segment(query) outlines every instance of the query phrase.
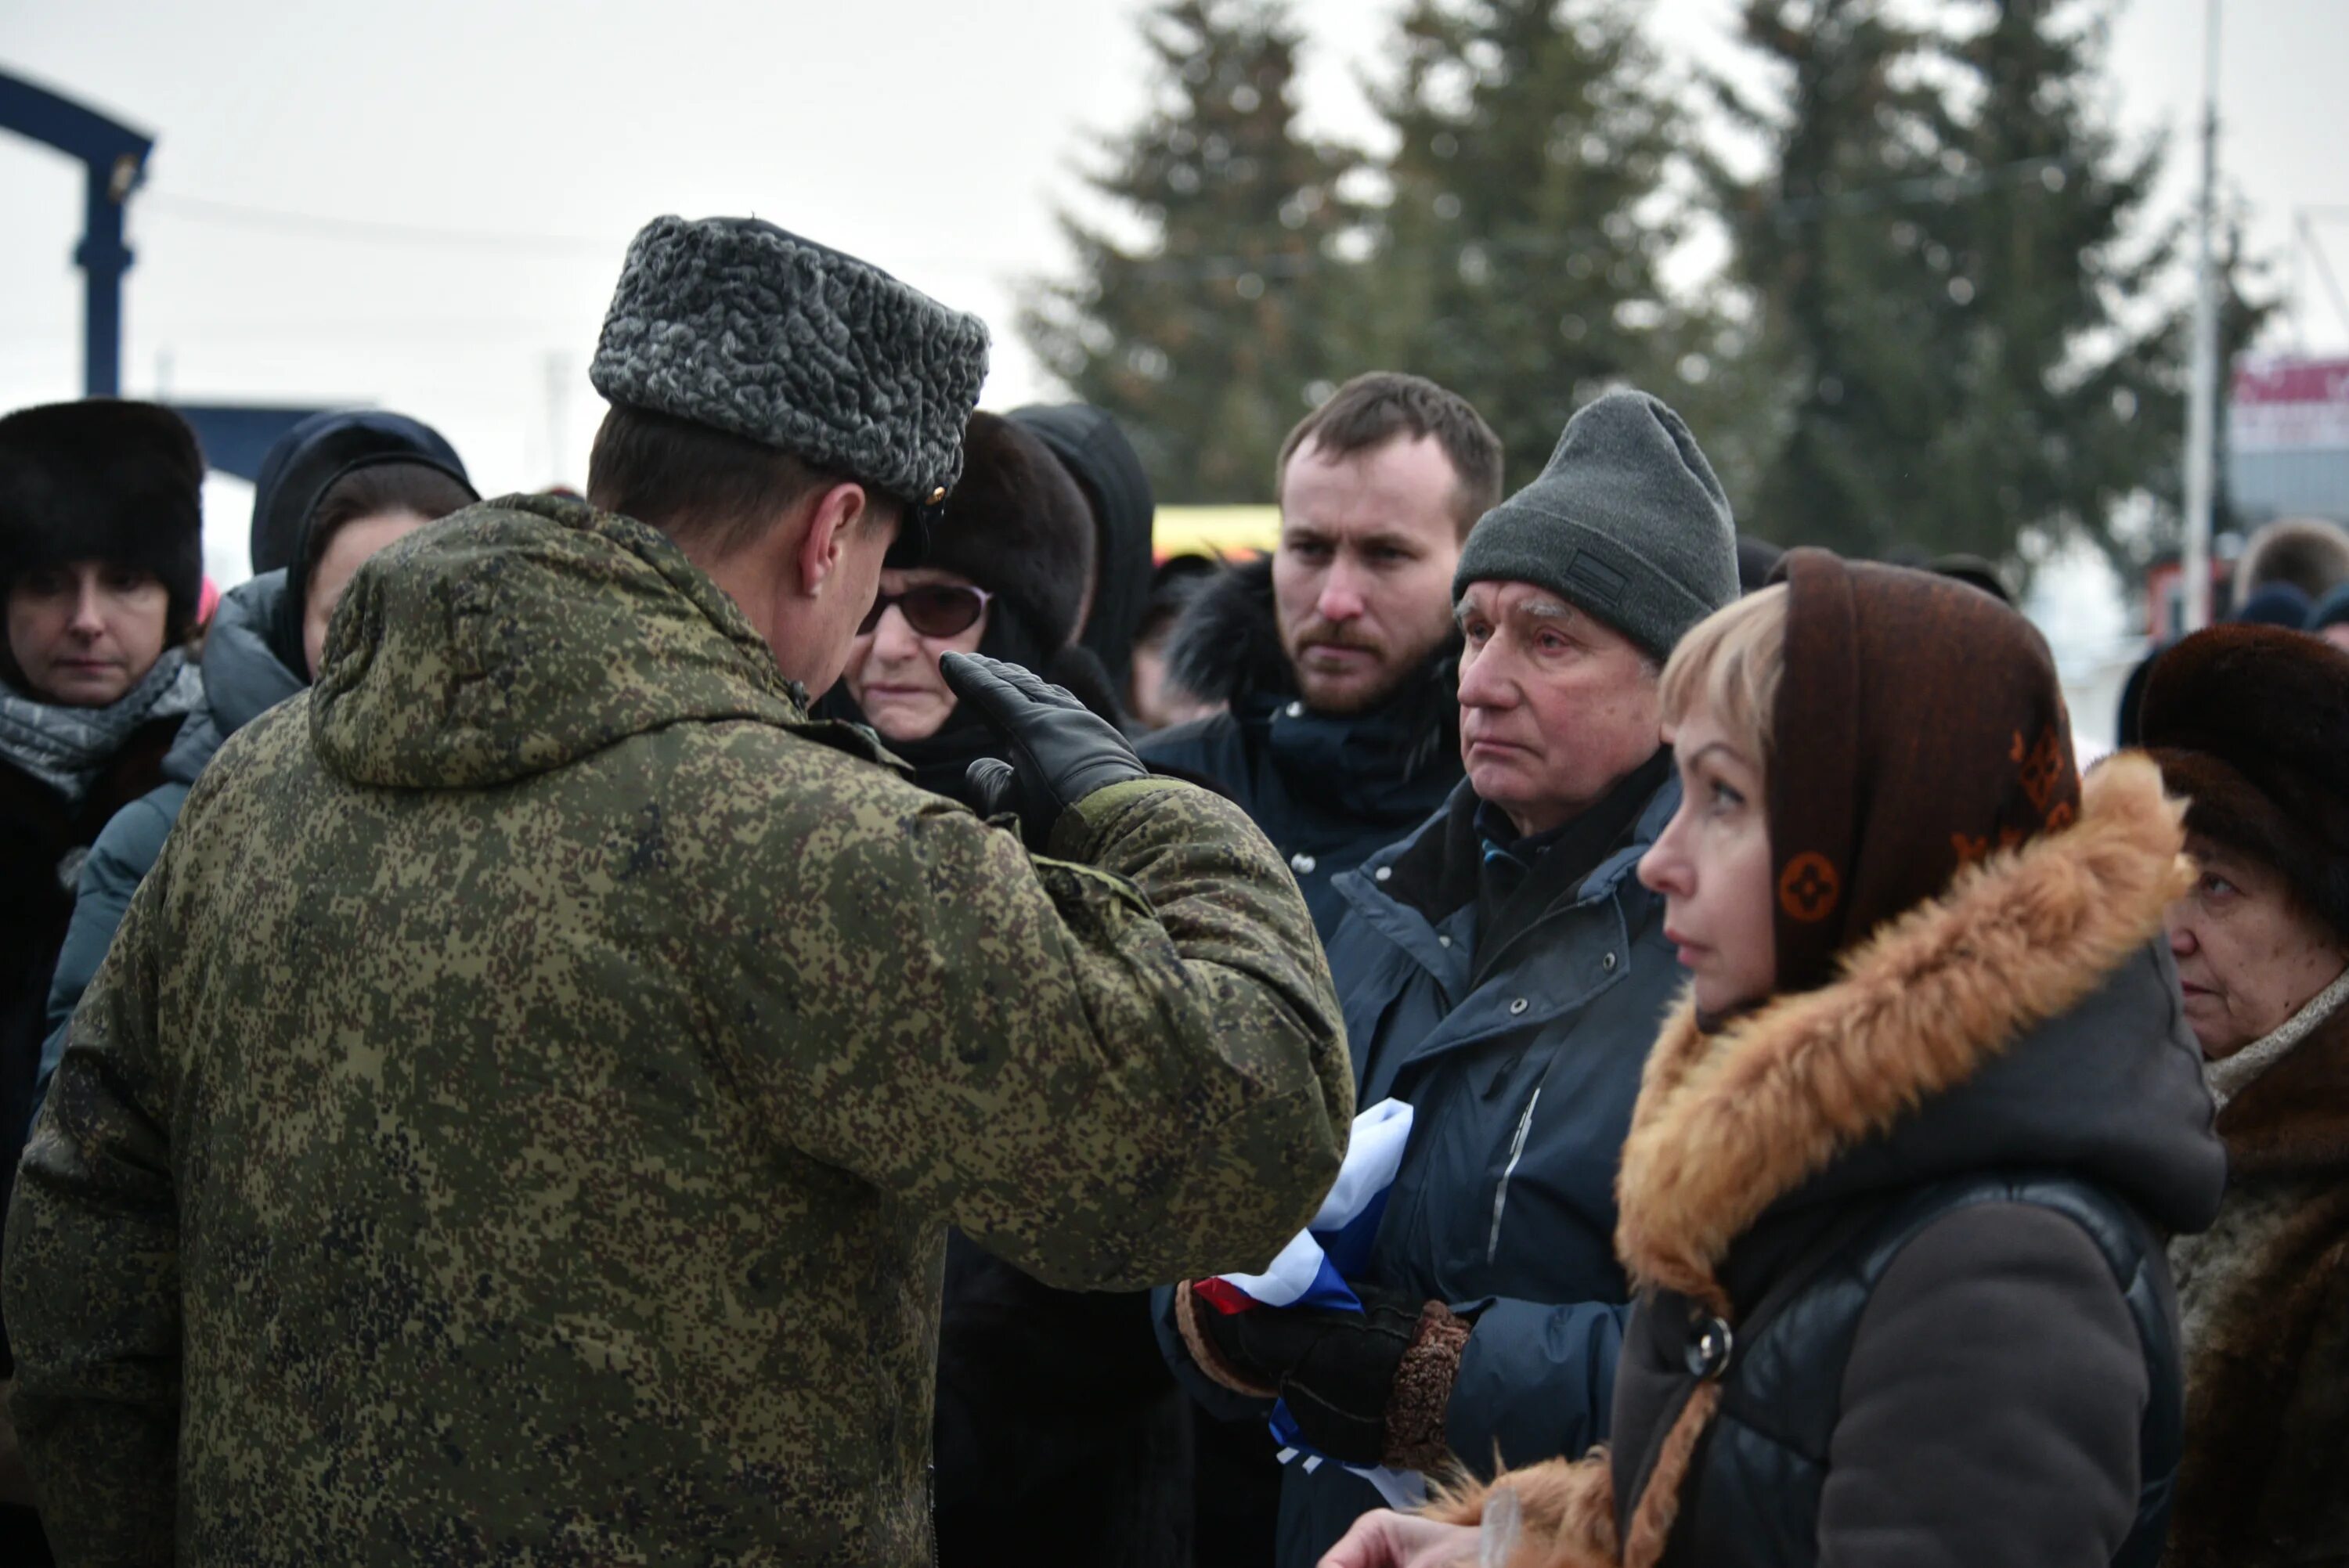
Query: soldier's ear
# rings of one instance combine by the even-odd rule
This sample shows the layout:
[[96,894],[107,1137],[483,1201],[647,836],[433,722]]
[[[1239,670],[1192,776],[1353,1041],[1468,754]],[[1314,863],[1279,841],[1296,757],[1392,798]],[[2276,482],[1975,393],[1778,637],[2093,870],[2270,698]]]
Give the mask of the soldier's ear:
[[806,598],[819,597],[839,571],[844,543],[864,522],[872,502],[862,486],[850,481],[831,486],[814,497],[797,552],[801,592]]

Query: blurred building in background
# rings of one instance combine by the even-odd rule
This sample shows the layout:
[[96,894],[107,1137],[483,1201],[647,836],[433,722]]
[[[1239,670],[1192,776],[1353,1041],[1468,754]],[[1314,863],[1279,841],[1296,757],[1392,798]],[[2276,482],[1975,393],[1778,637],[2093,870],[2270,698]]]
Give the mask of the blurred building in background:
[[2316,516],[2349,523],[2349,359],[2277,356],[2242,359],[2236,367],[2230,401],[2227,449],[2229,493],[2237,514],[2249,525],[2284,516]]

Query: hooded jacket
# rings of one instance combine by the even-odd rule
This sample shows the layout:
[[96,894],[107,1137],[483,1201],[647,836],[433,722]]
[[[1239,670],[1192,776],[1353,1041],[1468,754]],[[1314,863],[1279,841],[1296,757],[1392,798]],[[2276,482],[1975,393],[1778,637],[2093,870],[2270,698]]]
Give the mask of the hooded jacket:
[[1227,703],[1226,711],[1147,737],[1137,748],[1153,769],[1210,784],[1240,805],[1287,858],[1325,940],[1332,936],[1346,907],[1334,882],[1376,851],[1393,843],[1441,808],[1463,777],[1457,740],[1457,643],[1445,646],[1381,706],[1366,713],[1323,716],[1301,702],[1277,627],[1268,559],[1229,568],[1202,589],[1177,626],[1169,651],[1169,678],[1202,698]]
[[112,941],[129,900],[159,854],[194,780],[229,735],[302,689],[307,682],[284,664],[271,645],[286,577],[283,569],[248,581],[223,595],[209,626],[203,651],[204,705],[185,720],[160,762],[161,783],[116,813],[99,833],[80,870],[73,912],[48,987],[46,1026],[31,1109],[36,1109],[54,1073],[74,1011]]
[[208,683],[220,682],[174,739],[157,788],[109,820],[83,865],[72,919],[48,984],[44,1029],[32,1099],[11,1130],[24,1126],[46,1092],[63,1046],[64,1029],[112,938],[130,896],[152,864],[194,779],[229,734],[308,683],[303,634],[305,584],[316,563],[315,525],[320,501],[339,480],[365,469],[393,463],[427,467],[450,479],[465,497],[474,494],[460,459],[436,430],[406,416],[373,410],[330,410],[306,418],[276,440],[266,456],[256,484],[251,543],[256,576],[223,596],[207,633],[202,665]]
[[64,1560],[211,1563],[605,1561],[910,1564],[926,1561],[938,1282],[947,1222],[1050,1284],[1118,1287],[1268,1260],[1309,1214],[1336,1171],[1352,1104],[1334,1003],[1306,913],[1269,847],[1233,808],[1202,792],[1146,779],[1095,793],[1062,818],[1052,860],[895,776],[864,732],[816,721],[734,603],[653,530],[566,500],[515,496],[408,537],[360,569],[336,617],[319,683],[233,736],[199,781],[84,1003],[26,1157],[4,1272],[22,1350],[14,1409]]
[[1076,481],[1091,507],[1096,530],[1093,594],[1078,639],[1100,662],[1116,693],[1123,694],[1130,676],[1133,643],[1148,603],[1153,581],[1154,503],[1151,486],[1139,457],[1112,416],[1087,404],[1025,406],[1007,416],[1043,441]]
[[[1623,1563],[2150,1563],[2158,1550],[2178,1460],[2179,1392],[2176,1309],[2154,1228],[2197,1231],[2216,1211],[2225,1167],[2161,930],[2163,907],[2186,883],[2178,812],[2148,761],[2122,758],[2088,777],[2078,822],[1992,858],[1861,943],[1823,988],[1783,995],[1706,1035],[1683,1000],[1651,1055],[1622,1159],[1618,1247],[1641,1293],[1625,1333],[1609,1451],[1501,1477],[1524,1513],[1512,1568]],[[1478,1487],[1432,1511],[1464,1522],[1485,1518],[1489,1492]]]

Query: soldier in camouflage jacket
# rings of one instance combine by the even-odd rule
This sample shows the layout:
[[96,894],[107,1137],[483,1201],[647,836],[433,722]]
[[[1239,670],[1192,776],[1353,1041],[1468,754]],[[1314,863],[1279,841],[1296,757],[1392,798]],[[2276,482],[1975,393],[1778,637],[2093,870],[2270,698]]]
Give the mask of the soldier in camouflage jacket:
[[1336,1169],[1351,1096],[1336,1009],[1308,914],[1279,858],[1233,806],[1182,784],[1140,781],[1091,796],[1061,820],[1055,861],[881,767],[864,732],[814,722],[732,604],[653,531],[568,501],[496,504],[417,537],[357,579],[321,685],[235,737],[198,787],[77,1020],[9,1222],[8,1307],[22,1367],[17,1408],[53,1533],[69,1561],[169,1563],[227,1563],[533,1561],[912,1563],[927,1556],[925,1495],[942,1239],[947,1221],[1053,1285],[1126,1288],[1267,1259],[1306,1220]]
[[67,1563],[914,1563],[928,1560],[927,1471],[943,1235],[947,1223],[1051,1285],[1123,1288],[1266,1262],[1313,1212],[1340,1161],[1352,1097],[1338,1009],[1308,913],[1283,862],[1236,807],[1141,772],[1086,793],[1046,822],[1050,854],[898,777],[865,731],[811,720],[773,633],[662,531],[572,501],[512,497],[413,534],[362,568],[338,610],[318,685],[233,737],[196,787],[76,1017],[8,1216],[5,1290],[20,1365],[15,1408],[51,1536]]

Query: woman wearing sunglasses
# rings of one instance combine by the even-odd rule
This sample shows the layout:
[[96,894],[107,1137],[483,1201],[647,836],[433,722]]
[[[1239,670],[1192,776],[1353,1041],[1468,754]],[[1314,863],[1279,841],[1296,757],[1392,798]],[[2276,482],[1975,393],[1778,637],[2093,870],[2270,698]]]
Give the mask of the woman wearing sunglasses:
[[[1040,1562],[1112,1563],[1154,1568],[1187,1563],[1188,1478],[1182,1400],[1156,1352],[1144,1295],[1052,1291],[950,1232],[941,1312],[935,1446],[937,1557],[946,1568],[1011,1558]],[[1025,428],[981,411],[965,432],[965,469],[936,520],[920,568],[883,571],[879,593],[823,712],[868,723],[926,789],[968,803],[964,779],[972,760],[1003,754],[994,734],[946,686],[937,666],[945,652],[978,653],[1020,665],[1069,690],[1113,723],[1118,718],[1108,679],[1090,652],[1072,645],[1091,580],[1095,529],[1083,494],[1048,448]]]
[[1072,479],[1035,436],[1000,417],[980,411],[973,416],[965,438],[966,469],[933,529],[930,547],[920,568],[884,570],[879,595],[861,628],[842,682],[823,705],[828,713],[869,724],[927,789],[960,799],[969,762],[997,753],[997,740],[974,714],[960,712],[937,667],[943,653],[975,652],[1025,667],[1066,688],[1114,722],[1118,717],[1106,677],[1089,655],[1072,645],[1091,574],[1094,536],[1090,511]]

